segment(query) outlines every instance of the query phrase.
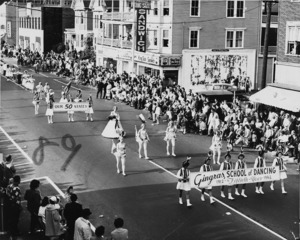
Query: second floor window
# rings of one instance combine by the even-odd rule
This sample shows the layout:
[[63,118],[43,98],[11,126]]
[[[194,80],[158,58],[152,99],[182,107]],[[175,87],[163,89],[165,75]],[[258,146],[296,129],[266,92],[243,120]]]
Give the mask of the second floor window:
[[190,5],[190,16],[195,16],[199,17],[200,15],[200,0],[191,0]]
[[195,30],[190,30],[190,36],[189,47],[192,48],[198,48],[199,46],[199,30],[197,29]]
[[287,45],[286,54],[295,55],[300,55],[300,22],[293,22],[292,24],[288,23],[287,24],[287,30],[286,39]]
[[243,48],[244,36],[244,31],[242,30],[227,30],[226,33],[226,48]]
[[80,23],[83,24],[84,23],[83,18],[83,13],[81,13],[81,15],[80,20],[81,18]]
[[244,6],[245,8],[244,0],[227,0],[227,17],[230,18],[243,18],[244,16]]
[[152,3],[154,4],[153,7],[153,15],[156,15],[154,16],[158,15],[158,3],[159,2],[155,1]]
[[169,30],[163,30],[163,37],[162,41],[163,39],[163,45],[162,43],[163,47],[169,47]]
[[164,0],[163,3],[163,16],[168,16],[169,14],[169,0]]

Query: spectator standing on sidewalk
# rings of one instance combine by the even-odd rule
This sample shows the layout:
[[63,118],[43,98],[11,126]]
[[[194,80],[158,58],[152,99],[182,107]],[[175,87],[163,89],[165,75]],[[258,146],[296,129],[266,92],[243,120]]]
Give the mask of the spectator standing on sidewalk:
[[96,228],[95,232],[95,236],[92,237],[91,240],[108,240],[108,238],[104,237],[105,229],[105,227],[104,226],[100,226]]
[[123,229],[124,224],[124,220],[121,218],[117,218],[116,220],[115,218],[114,225],[116,229],[111,232],[111,240],[124,240],[128,239],[128,230],[124,228]]
[[22,210],[21,201],[21,191],[19,187],[19,185],[21,181],[20,176],[17,175],[13,177],[13,183],[8,186],[7,189],[6,193],[8,198],[8,205],[9,215],[10,217],[8,218],[9,222],[8,221],[9,228],[9,232],[12,238],[18,235],[19,233],[18,229],[18,225],[20,214]]
[[90,240],[92,236],[91,224],[88,219],[92,213],[90,210],[90,209],[87,208],[82,210],[82,215],[75,221],[74,240]]
[[75,223],[78,218],[82,215],[82,205],[78,203],[77,202],[77,195],[75,194],[71,194],[70,197],[70,202],[65,205],[64,212],[64,216],[66,220],[67,226],[67,232],[68,238],[66,239],[73,239],[74,233]]
[[27,208],[31,215],[30,228],[30,233],[33,234],[37,228],[39,228],[38,214],[41,200],[41,194],[39,189],[40,183],[40,181],[36,179],[33,179],[30,183],[30,189],[26,190],[24,197],[25,200],[27,200]]

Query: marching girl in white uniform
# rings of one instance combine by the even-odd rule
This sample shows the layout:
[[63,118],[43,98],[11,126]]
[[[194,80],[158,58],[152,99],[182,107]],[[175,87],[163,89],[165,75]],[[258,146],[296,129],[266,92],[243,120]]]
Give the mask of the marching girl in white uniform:
[[187,207],[191,207],[193,205],[190,203],[189,194],[191,188],[189,180],[190,175],[190,171],[187,169],[189,165],[189,160],[192,158],[188,157],[187,156],[187,160],[182,163],[182,167],[177,173],[177,174],[178,181],[176,189],[179,190],[179,204],[183,205],[182,195],[184,190],[186,194]]
[[119,166],[121,162],[122,174],[124,176],[126,176],[125,170],[126,154],[126,145],[124,141],[123,143],[123,138],[121,135],[119,138],[119,142],[115,145],[114,141],[112,139],[112,154],[114,154],[116,158],[117,164],[116,163],[117,171],[118,175],[120,173],[120,169]]
[[94,112],[92,106],[93,108],[93,105],[92,94],[90,94],[87,100],[89,104],[89,107],[86,111],[86,121],[90,121],[89,120],[93,122],[93,114]]
[[37,115],[39,110],[39,106],[40,100],[39,94],[36,90],[34,93],[33,100],[33,102],[32,102],[35,108],[35,115]]
[[[68,113],[68,121],[70,122],[74,122],[74,111],[73,110],[69,110]],[[70,93],[66,96],[69,96],[67,97],[68,103],[72,103],[73,101],[73,99]]]
[[[276,153],[276,157],[277,156],[273,161],[272,167],[279,166],[280,173],[281,185],[282,190],[282,194],[287,194],[287,192],[285,190],[284,183],[284,179],[287,179],[287,172],[286,174],[287,169],[285,163],[282,158],[283,153],[279,151],[279,152]],[[273,192],[274,188],[274,185],[275,181],[273,181],[270,186],[270,187]]]
[[[210,163],[211,162],[211,158],[209,156],[205,161],[203,165],[200,168],[200,173],[206,172],[213,171],[213,169]],[[201,194],[201,200],[204,201],[205,201],[205,199],[204,194],[206,189],[207,189],[210,197],[210,204],[212,204],[216,201],[213,200],[212,193],[212,187],[210,186],[206,187],[208,188],[203,188]]]
[[[238,156],[238,160],[235,165],[235,170],[240,169],[247,169],[247,166],[245,161],[245,157],[243,153],[241,152]],[[244,197],[245,198],[248,196],[245,194],[245,190],[246,184],[243,184],[242,186],[242,190],[241,194],[239,194],[238,189],[238,185],[239,187],[238,183],[236,186],[235,184],[235,195],[240,195]]]
[[[216,164],[220,165],[220,160],[222,145],[222,141],[221,132],[219,131],[217,131],[213,137],[212,140],[212,144],[210,148],[213,152],[213,163]],[[216,160],[216,154],[218,154],[217,161],[217,163]]]
[[[233,165],[231,161],[230,162],[231,158],[231,156],[228,152],[225,156],[225,161],[223,162],[222,163],[219,170],[221,171],[225,170],[229,170],[233,169]],[[228,185],[228,199],[230,200],[234,200],[234,198],[232,196],[232,186]],[[225,198],[224,190],[225,186],[223,186],[225,185],[221,186],[221,197],[224,198]]]
[[[264,157],[264,151],[262,150],[259,151],[259,156],[255,159],[254,166],[254,168],[257,168],[266,167],[266,163]],[[259,182],[261,183],[256,183],[256,188],[255,192],[258,194],[264,194],[263,189],[264,182]]]
[[54,98],[54,94],[55,93],[51,92],[49,98],[49,102],[47,104],[47,108],[45,116],[46,115],[48,119],[48,124],[53,124],[53,108]]
[[166,148],[168,157],[170,155],[169,148],[170,143],[171,141],[172,149],[172,156],[176,157],[175,152],[175,147],[176,137],[176,133],[177,129],[173,121],[170,121],[166,130],[166,135],[164,139],[166,141],[167,145]]
[[145,128],[145,124],[141,124],[141,127],[137,133],[136,131],[136,141],[137,141],[139,145],[139,150],[138,148],[139,154],[139,158],[142,158],[142,148],[144,149],[144,153],[145,159],[149,159],[147,152],[147,145],[150,140],[146,130]]

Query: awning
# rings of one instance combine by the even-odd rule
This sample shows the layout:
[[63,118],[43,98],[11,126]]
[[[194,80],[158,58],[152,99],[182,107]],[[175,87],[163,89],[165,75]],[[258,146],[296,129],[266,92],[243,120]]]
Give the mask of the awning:
[[300,110],[300,92],[289,89],[280,88],[271,86],[267,86],[267,87],[258,92],[254,94],[250,97],[250,101],[260,103],[267,105],[272,106],[290,111],[295,112],[299,112]]

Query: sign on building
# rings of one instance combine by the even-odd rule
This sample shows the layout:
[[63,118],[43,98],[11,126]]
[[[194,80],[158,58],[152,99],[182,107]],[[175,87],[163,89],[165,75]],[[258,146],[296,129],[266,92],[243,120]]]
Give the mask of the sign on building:
[[147,0],[136,0],[135,3],[135,8],[138,9],[151,9],[151,1]]
[[7,29],[6,33],[7,31],[7,37],[10,38],[11,38],[11,21],[7,21],[7,26],[6,31]]
[[139,8],[141,9],[137,9],[137,22],[136,45],[136,51],[142,52],[146,52],[146,37],[147,39],[146,32],[146,24],[147,10],[145,9]]

